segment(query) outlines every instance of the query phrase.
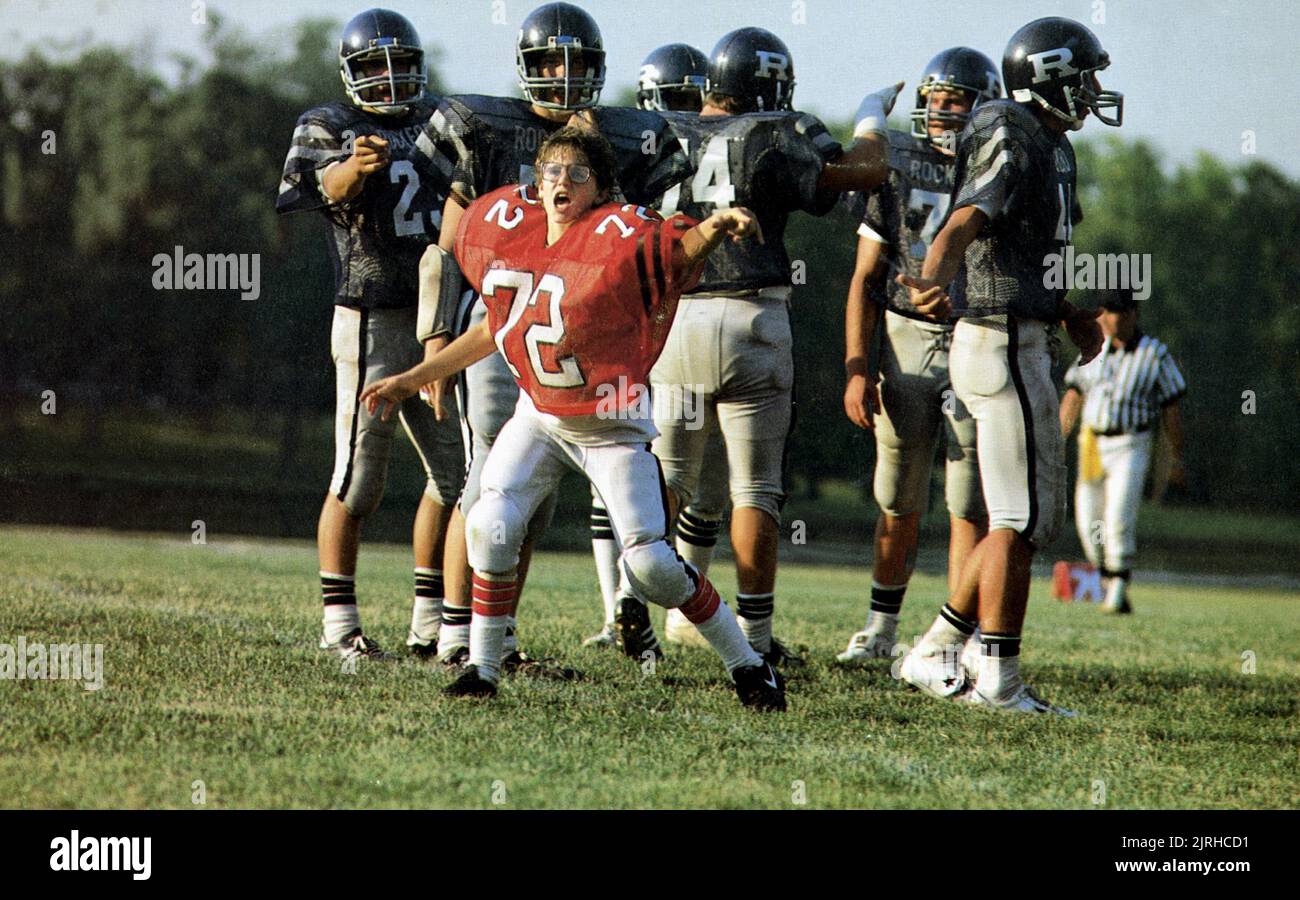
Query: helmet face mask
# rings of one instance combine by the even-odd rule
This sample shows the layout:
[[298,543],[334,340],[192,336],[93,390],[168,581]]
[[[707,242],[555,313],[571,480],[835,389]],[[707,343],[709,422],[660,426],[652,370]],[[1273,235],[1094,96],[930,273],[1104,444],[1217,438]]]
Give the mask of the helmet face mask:
[[[915,106],[911,114],[911,134],[918,139],[926,140],[943,152],[951,153],[952,135],[962,130],[980,103],[1002,97],[1001,81],[991,60],[977,51],[964,47],[954,47],[942,52],[931,60],[917,88]],[[970,108],[966,113],[933,108],[932,97],[937,92],[963,93]]]
[[1003,61],[1003,75],[1012,98],[1017,102],[1035,104],[1066,123],[1071,130],[1080,130],[1088,113],[1092,113],[1104,124],[1114,127],[1122,125],[1124,96],[1117,91],[1102,91],[1096,73],[1109,67],[1109,57],[1093,33],[1083,25],[1068,19],[1054,17],[1036,20],[1021,28],[1009,42]]
[[[517,72],[521,89],[530,103],[548,109],[576,110],[596,105],[605,80],[605,55],[599,30],[592,18],[582,10],[567,3],[550,3],[536,9],[526,18],[520,30],[516,52]],[[563,74],[546,75],[543,70],[563,67]]]
[[374,9],[355,16],[345,27],[339,47],[339,71],[348,98],[354,105],[386,115],[400,115],[420,100],[427,85],[427,74],[423,49],[413,26],[403,17],[388,10]]

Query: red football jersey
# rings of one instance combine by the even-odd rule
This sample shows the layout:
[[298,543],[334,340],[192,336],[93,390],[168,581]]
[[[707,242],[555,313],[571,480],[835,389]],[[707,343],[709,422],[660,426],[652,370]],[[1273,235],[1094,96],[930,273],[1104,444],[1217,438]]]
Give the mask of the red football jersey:
[[649,372],[663,349],[680,296],[698,279],[700,267],[691,272],[676,271],[672,263],[676,246],[695,221],[682,216],[666,221],[651,209],[612,203],[590,209],[553,246],[546,246],[547,218],[535,187],[512,185],[489,193],[470,204],[460,221],[454,251],[464,276],[484,298],[492,333],[517,382],[541,412],[559,416],[590,415],[635,403],[649,386]]

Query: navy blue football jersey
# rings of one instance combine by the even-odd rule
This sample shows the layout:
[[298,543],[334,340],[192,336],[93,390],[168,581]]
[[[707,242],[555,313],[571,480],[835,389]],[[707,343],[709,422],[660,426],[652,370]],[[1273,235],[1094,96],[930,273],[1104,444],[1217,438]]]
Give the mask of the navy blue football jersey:
[[948,214],[956,169],[956,158],[940,152],[928,142],[901,131],[889,130],[888,137],[890,146],[888,178],[866,195],[857,233],[885,245],[884,255],[890,266],[885,277],[874,289],[874,299],[887,305],[896,312],[914,318],[922,318],[910,301],[908,290],[896,282],[899,273],[920,277],[925,256]]
[[[418,303],[418,264],[425,247],[437,241],[449,181],[434,166],[421,173],[407,157],[434,108],[431,98],[414,106],[407,114],[399,117],[369,113],[344,102],[332,102],[303,113],[296,125],[280,185],[276,208],[280,214],[314,210],[322,212],[329,221],[331,254],[336,276],[336,304],[364,308],[405,308]],[[351,201],[333,204],[324,196],[320,180],[326,167],[333,162],[346,160],[351,154],[352,142],[361,135],[376,135],[387,141],[391,164],[368,176],[360,193]]]
[[1045,286],[1045,256],[1062,252],[1072,241],[1073,226],[1083,219],[1076,195],[1076,160],[1069,138],[1045,128],[1030,108],[1009,100],[994,100],[979,106],[959,138],[953,211],[970,205],[983,210],[989,220],[965,253],[965,283],[952,293],[955,316],[1010,315],[1050,322],[1057,321],[1056,308],[1065,291]]
[[784,232],[790,213],[799,210],[822,216],[835,206],[839,196],[816,190],[825,164],[841,155],[843,150],[817,118],[796,112],[762,112],[737,115],[702,116],[694,113],[675,112],[664,114],[691,162],[693,174],[667,191],[657,206],[666,217],[678,211],[702,221],[719,208],[742,206],[750,209],[760,221],[765,243],[752,240],[738,242],[724,241],[707,259],[702,278],[691,294],[743,293],[791,283],[790,264],[784,242]]
[[[445,98],[427,124],[414,150],[420,168],[433,170],[450,162],[451,193],[467,203],[500,187],[516,183],[533,184],[536,153],[544,139],[564,125],[537,115],[526,100],[478,95],[459,95]],[[613,145],[618,165],[619,198],[646,207],[687,173],[689,164],[670,129],[658,113],[625,108],[597,107],[592,110],[598,131]]]

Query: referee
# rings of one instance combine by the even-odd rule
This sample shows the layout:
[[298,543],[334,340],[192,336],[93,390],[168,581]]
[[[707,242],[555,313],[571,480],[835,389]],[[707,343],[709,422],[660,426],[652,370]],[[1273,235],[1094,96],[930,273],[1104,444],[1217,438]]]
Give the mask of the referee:
[[1184,484],[1182,421],[1179,402],[1186,392],[1186,382],[1165,345],[1139,329],[1137,303],[1130,290],[1105,293],[1099,319],[1105,339],[1101,352],[1087,365],[1074,364],[1064,376],[1067,389],[1060,406],[1062,435],[1068,438],[1082,412],[1078,479],[1075,498],[1077,529],[1088,560],[1099,567],[1108,584],[1103,610],[1112,613],[1131,613],[1127,592],[1136,545],[1136,518],[1152,451],[1154,428],[1158,418],[1163,425],[1172,454],[1171,483]]

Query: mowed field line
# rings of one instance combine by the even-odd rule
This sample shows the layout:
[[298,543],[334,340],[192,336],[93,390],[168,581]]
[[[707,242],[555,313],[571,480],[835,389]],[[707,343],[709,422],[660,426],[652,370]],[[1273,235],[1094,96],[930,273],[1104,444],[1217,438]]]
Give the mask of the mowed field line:
[[[652,675],[618,656],[577,646],[601,622],[592,561],[582,554],[539,554],[521,607],[521,636],[529,652],[560,656],[586,674],[576,685],[514,679],[492,703],[451,701],[438,693],[450,677],[409,657],[348,672],[315,648],[319,626],[315,550],[306,542],[167,536],[3,526],[0,530],[0,644],[103,644],[104,686],[91,692],[75,681],[0,680],[0,794],[6,807],[803,808],[974,808],[1295,807],[1300,804],[1300,599],[1287,591],[1138,583],[1132,618],[1104,618],[1094,607],[1053,603],[1043,578],[1035,583],[1026,633],[1024,671],[1041,695],[1081,711],[1078,720],[1002,715],[933,701],[902,688],[884,664],[864,670],[842,670],[832,660],[864,617],[869,572],[845,566],[790,565],[781,570],[777,635],[809,648],[810,664],[789,679],[789,714],[760,716],[741,708],[719,663],[709,652],[676,647]],[[398,651],[409,619],[410,561],[405,547],[365,546],[358,583],[366,631]],[[943,597],[941,578],[918,574],[903,609],[900,637],[908,643],[927,626]],[[714,572],[725,595],[735,594],[729,565]]]

